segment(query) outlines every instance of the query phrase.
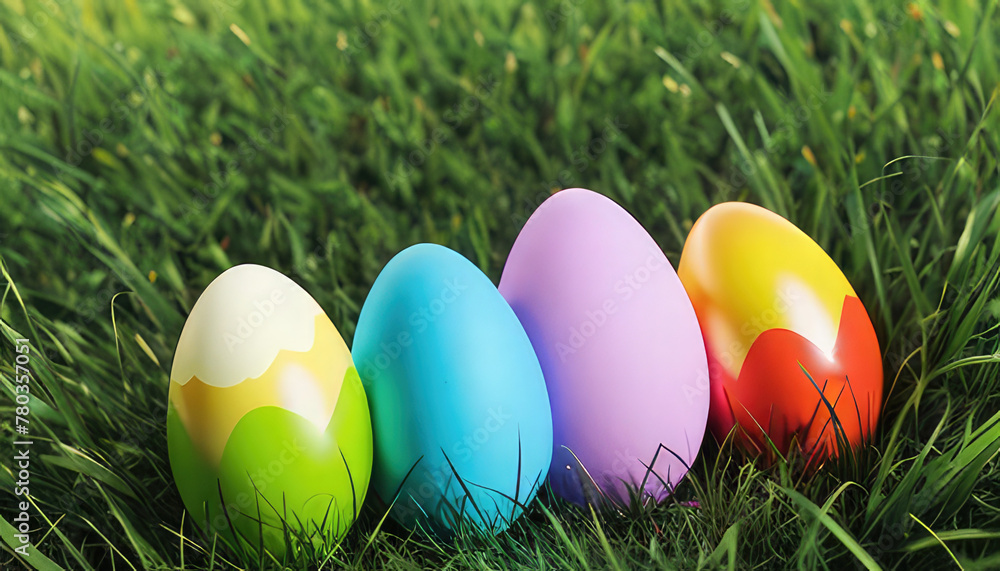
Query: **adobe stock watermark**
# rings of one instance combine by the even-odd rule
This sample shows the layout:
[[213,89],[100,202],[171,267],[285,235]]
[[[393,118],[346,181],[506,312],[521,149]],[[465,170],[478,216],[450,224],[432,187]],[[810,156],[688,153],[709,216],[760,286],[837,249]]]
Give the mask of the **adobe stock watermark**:
[[511,414],[504,413],[503,406],[488,409],[488,415],[485,421],[462,440],[454,443],[451,450],[456,458],[463,461],[468,461],[473,458],[474,452],[478,452],[490,439],[492,435],[502,429],[505,424],[512,418]]
[[245,4],[245,0],[213,0],[212,5],[218,16],[226,16],[232,11],[243,6]]
[[384,341],[380,342],[380,352],[366,360],[361,369],[364,378],[370,379],[389,367],[391,363],[400,357],[406,349],[412,346],[415,336],[422,334],[446,311],[448,307],[457,301],[468,286],[455,277],[443,280],[441,290],[436,297],[414,311],[408,316],[407,321],[409,327],[398,332],[394,338],[388,342]]
[[[609,500],[614,504],[620,504],[620,499],[628,499],[618,497],[608,488],[621,484],[627,489],[627,493],[636,492],[637,497],[643,502],[650,498],[655,498],[656,494],[649,492],[650,488],[655,489],[658,484],[663,485],[671,492],[676,483],[670,480],[670,466],[666,467],[666,474],[656,468],[658,463],[662,464],[666,460],[660,460],[672,454],[661,443],[656,450],[644,460],[632,452],[630,446],[614,450],[614,458],[603,470],[595,471],[593,466],[587,467],[574,455],[569,456],[564,468],[570,475],[570,481],[578,483],[587,502],[597,505]],[[633,469],[640,469],[642,474],[639,478],[633,473]]]
[[28,548],[31,543],[30,530],[31,526],[30,505],[31,462],[30,453],[33,442],[31,438],[30,419],[32,395],[30,390],[33,375],[30,352],[30,343],[28,339],[15,339],[16,356],[14,359],[16,384],[13,391],[15,395],[14,420],[11,424],[16,433],[12,457],[11,472],[16,478],[13,496],[21,498],[16,505],[18,514],[12,519],[16,532],[13,537],[21,544],[14,548],[15,552],[25,557],[29,556]]
[[605,469],[598,474],[607,482],[623,481],[627,484],[632,484],[625,479],[634,466],[639,463],[639,459],[627,448],[615,450],[615,460]]
[[193,216],[201,212],[225,190],[232,182],[233,178],[247,168],[259,155],[274,144],[278,135],[286,129],[291,120],[291,115],[286,107],[272,109],[270,121],[258,131],[241,142],[237,147],[237,156],[228,161],[223,170],[215,171],[210,174],[211,180],[205,183],[201,190],[194,193],[194,198],[189,202],[185,204],[178,216],[185,224],[190,223]]
[[[115,295],[124,291],[121,287],[115,287],[113,281],[93,294],[88,296],[76,304],[76,311],[82,320],[82,324],[78,325],[74,324],[69,325],[75,332],[79,332],[82,327],[97,319],[99,312],[109,309],[108,305],[114,299]],[[129,270],[125,263],[115,259],[112,263],[106,264],[111,273],[109,277],[115,278],[127,288],[130,281],[128,278]]]
[[748,156],[740,156],[734,163],[735,168],[729,170],[728,181],[722,181],[717,184],[716,190],[721,193],[723,197],[727,197],[743,188],[751,178],[757,175],[758,164],[764,164],[772,154],[784,152],[785,140],[799,132],[801,127],[831,98],[832,92],[812,89],[806,102],[794,105],[788,105],[784,114],[778,118],[773,131],[762,149],[750,152]]
[[842,220],[841,225],[843,230],[851,241],[874,227],[875,220],[883,207],[891,208],[906,191],[926,179],[928,172],[932,166],[951,159],[944,154],[957,145],[958,135],[938,128],[921,152],[922,156],[915,156],[901,164],[905,169],[887,179],[881,190],[873,193],[873,199],[865,210],[865,217],[857,222],[851,222],[850,219]]
[[[284,441],[282,450],[265,465],[261,465],[253,473],[246,473],[258,494],[263,494],[271,484],[287,470],[305,451],[298,438]],[[241,492],[233,498],[225,499],[223,511],[212,516],[205,515],[212,518],[207,522],[212,530],[217,532],[229,529],[229,522],[235,520],[237,516],[242,514],[256,519],[258,507],[268,506],[266,501],[258,503],[256,498],[245,492]],[[275,508],[280,510],[280,505]]]
[[[148,102],[156,90],[161,89],[166,75],[161,69],[153,69],[151,73],[145,75],[144,81],[130,90],[122,92],[110,103],[110,113],[101,119],[95,127],[83,130],[80,137],[70,145],[65,158],[65,162],[72,167],[77,167],[101,145],[109,135],[114,133],[131,119],[132,115],[142,109]],[[61,179],[67,175],[66,169],[58,167],[57,178]]]
[[664,261],[660,260],[662,253],[650,251],[642,264],[626,274],[614,284],[613,290],[616,295],[610,296],[596,307],[585,311],[583,320],[569,328],[568,335],[565,341],[556,342],[555,348],[561,362],[565,363],[570,356],[574,355],[602,328],[608,323],[614,314],[618,311],[620,304],[629,300],[651,279],[653,275],[664,267]]
[[684,66],[689,68],[691,63],[703,55],[710,47],[718,42],[718,38],[725,29],[735,23],[738,16],[746,15],[753,4],[750,0],[739,0],[730,7],[723,8],[719,16],[707,24],[705,28],[694,36],[689,38],[685,48],[679,59]]
[[278,288],[270,292],[269,296],[262,300],[253,300],[253,308],[247,314],[239,317],[233,330],[224,332],[224,340],[229,353],[233,353],[236,347],[246,342],[258,329],[262,327],[280,305],[286,301],[285,293]]
[[[916,18],[901,7],[902,3],[893,3],[886,11],[887,13],[883,16],[879,17],[874,21],[867,22],[863,27],[864,35],[869,38],[873,38],[879,35],[891,36],[900,30],[907,21],[916,21]],[[848,20],[842,20],[839,25],[844,31],[850,33],[853,29],[853,24]],[[950,22],[945,22],[946,29]]]
[[34,12],[30,17],[25,16],[24,21],[15,32],[10,33],[11,45],[12,52],[16,55],[20,54],[22,46],[30,43],[39,33],[44,28],[54,19],[59,19],[60,13],[65,13],[63,8],[74,7],[75,3],[68,0],[43,0],[39,3],[42,8]]
[[350,31],[338,33],[336,46],[344,58],[351,61],[360,54],[361,50],[371,45],[381,34],[392,20],[404,10],[401,0],[392,0],[384,7],[380,8],[362,25],[356,25]]
[[580,6],[584,4],[585,0],[561,0],[556,8],[546,10],[545,14],[545,18],[550,28],[550,31],[555,31],[561,23],[567,22],[580,8]]
[[573,169],[563,169],[557,173],[554,179],[542,182],[538,191],[535,195],[524,199],[520,209],[515,208],[512,212],[510,218],[512,223],[517,226],[524,226],[535,211],[545,207],[545,202],[553,193],[553,189],[558,190],[572,188],[576,182],[576,173],[583,173],[623,135],[623,129],[630,127],[616,115],[612,118],[606,116],[602,123],[603,127],[599,134],[577,148],[570,154],[570,161]]
[[[449,487],[457,484],[456,471],[449,462],[468,462],[473,460],[477,454],[485,448],[496,433],[500,432],[514,418],[512,413],[500,405],[487,409],[483,419],[476,428],[469,431],[461,438],[455,441],[448,449],[447,456],[435,465],[425,465],[419,471],[415,469],[411,477],[419,473],[423,480],[408,491],[408,496],[413,502],[399,502],[393,509],[399,510],[400,515],[409,518],[415,517],[432,506],[427,503],[436,499],[447,491]],[[469,489],[476,489],[475,482],[467,482]],[[525,497],[530,497],[530,491]],[[458,511],[459,506],[453,506]]]
[[462,438],[452,444],[450,458],[443,459],[437,466],[425,467],[422,471],[424,481],[416,488],[417,496],[412,499],[430,500],[438,493],[444,493],[455,474],[447,459],[466,462],[470,461],[487,443],[495,433],[501,430],[512,417],[512,414],[505,413],[502,406],[489,408],[485,418],[478,427],[471,431]]
[[447,109],[443,114],[444,124],[435,127],[427,138],[415,144],[416,148],[397,162],[397,166],[386,170],[383,174],[390,188],[395,188],[402,182],[410,178],[437,150],[443,143],[447,141],[456,128],[470,118],[481,106],[483,102],[492,96],[499,84],[499,80],[492,74],[487,74],[479,77],[475,88],[464,98],[458,103]]
[[613,119],[605,118],[603,122],[603,128],[600,135],[593,137],[586,143],[577,148],[570,156],[571,163],[577,172],[581,173],[588,169],[591,163],[604,153],[615,140],[622,135],[622,129],[627,128],[628,124],[624,123],[617,115]]
[[[911,530],[916,526],[916,520],[909,514],[922,515],[930,508],[935,505],[925,491],[921,489],[910,501],[906,511],[906,515],[899,520],[892,523],[883,522],[880,535],[875,545],[866,549],[869,555],[878,563],[888,563],[889,559],[887,556],[897,551],[904,540],[911,537]],[[856,560],[855,564],[858,569],[867,568],[860,560]]]

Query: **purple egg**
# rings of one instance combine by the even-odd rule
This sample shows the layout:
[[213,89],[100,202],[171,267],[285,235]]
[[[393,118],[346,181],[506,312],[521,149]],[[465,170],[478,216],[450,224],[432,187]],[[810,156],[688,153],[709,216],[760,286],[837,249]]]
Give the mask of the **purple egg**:
[[600,503],[604,498],[624,507],[631,499],[663,501],[679,483],[697,456],[705,432],[709,407],[708,367],[703,339],[694,309],[675,271],[653,239],[633,217],[611,199],[586,189],[568,189],[551,196],[533,213],[515,241],[504,268],[499,289],[523,324],[540,361],[551,403],[554,428],[554,449],[549,478],[554,493],[577,504]]

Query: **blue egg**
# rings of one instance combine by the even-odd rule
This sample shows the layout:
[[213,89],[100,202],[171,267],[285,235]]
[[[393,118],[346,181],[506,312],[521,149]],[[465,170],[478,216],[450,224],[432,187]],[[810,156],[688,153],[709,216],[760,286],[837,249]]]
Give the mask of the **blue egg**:
[[551,410],[540,364],[520,321],[489,278],[463,256],[441,245],[419,244],[400,252],[382,270],[364,303],[357,326],[352,355],[366,389],[371,412],[374,443],[373,486],[385,502],[394,502],[390,513],[401,525],[449,538],[460,527],[494,534],[505,530],[534,497],[546,477],[551,460],[553,437]]

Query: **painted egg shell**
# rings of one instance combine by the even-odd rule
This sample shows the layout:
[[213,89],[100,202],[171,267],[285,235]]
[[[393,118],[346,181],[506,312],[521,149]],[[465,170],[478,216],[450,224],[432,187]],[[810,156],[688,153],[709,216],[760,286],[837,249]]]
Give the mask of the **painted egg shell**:
[[550,478],[554,493],[579,505],[608,499],[622,506],[634,499],[662,501],[681,480],[696,457],[705,432],[709,403],[706,355],[695,313],[674,270],[655,242],[631,215],[607,197],[585,189],[568,189],[551,196],[533,213],[517,238],[505,266],[499,288],[525,327],[544,371],[553,413],[554,447]]
[[447,538],[460,528],[490,533],[501,533],[521,512],[544,481],[551,457],[552,435],[551,413],[542,373],[530,343],[517,318],[487,276],[460,254],[439,245],[419,244],[402,251],[387,264],[374,283],[359,317],[352,353],[369,396],[375,437],[373,484],[379,496],[388,503],[396,500],[390,512],[404,527],[426,531]]
[[746,203],[722,203],[711,208],[698,219],[687,238],[678,272],[691,298],[701,324],[709,358],[712,397],[709,427],[720,441],[737,425],[740,429],[736,438],[751,449],[770,452],[765,433],[783,455],[796,445],[810,463],[837,454],[839,434],[855,447],[876,427],[882,396],[882,366],[878,340],[867,312],[846,277],[818,244],[787,220],[769,210]]
[[264,548],[278,555],[285,553],[285,523],[290,534],[307,534],[315,540],[340,538],[352,524],[367,492],[372,460],[372,437],[367,399],[344,340],[316,301],[293,281],[275,270],[255,265],[239,265],[224,272],[209,285],[193,307],[181,333],[171,369],[167,423],[169,455],[173,476],[190,517],[209,531],[233,538],[231,528],[252,547],[257,547],[262,529]]

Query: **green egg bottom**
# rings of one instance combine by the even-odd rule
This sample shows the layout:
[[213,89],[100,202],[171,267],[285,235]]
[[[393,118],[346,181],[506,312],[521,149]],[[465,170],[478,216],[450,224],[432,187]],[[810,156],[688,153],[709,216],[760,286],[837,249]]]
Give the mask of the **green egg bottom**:
[[346,533],[362,506],[369,482],[372,462],[372,437],[367,402],[360,380],[353,366],[347,371],[334,413],[325,432],[321,432],[305,418],[279,407],[270,406],[253,409],[238,422],[225,446],[218,472],[202,458],[172,405],[168,407],[167,423],[170,459],[175,481],[190,515],[202,528],[234,541],[233,530],[239,537],[239,542],[254,550],[261,544],[276,557],[283,557],[290,536],[290,543],[319,545],[337,540]]

